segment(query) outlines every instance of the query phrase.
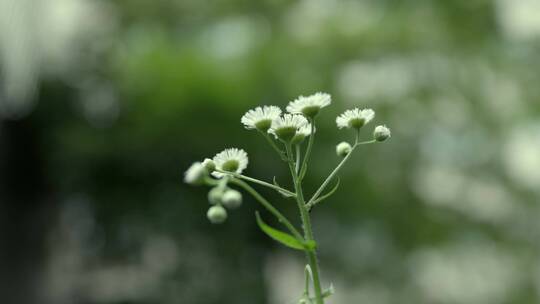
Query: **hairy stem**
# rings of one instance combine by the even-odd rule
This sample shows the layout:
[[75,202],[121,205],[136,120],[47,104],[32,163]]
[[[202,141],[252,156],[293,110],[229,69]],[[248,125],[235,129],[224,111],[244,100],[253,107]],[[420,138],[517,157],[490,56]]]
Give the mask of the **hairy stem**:
[[[288,158],[289,167],[295,188],[298,207],[300,211],[304,234],[304,239],[307,241],[314,241],[310,216],[304,201],[301,181],[296,173],[292,153],[292,149],[290,144],[286,144],[286,150]],[[322,296],[322,290],[319,275],[319,270],[315,247],[310,250],[306,249],[305,251],[307,259],[312,271],[316,304],[324,304],[324,300]]]

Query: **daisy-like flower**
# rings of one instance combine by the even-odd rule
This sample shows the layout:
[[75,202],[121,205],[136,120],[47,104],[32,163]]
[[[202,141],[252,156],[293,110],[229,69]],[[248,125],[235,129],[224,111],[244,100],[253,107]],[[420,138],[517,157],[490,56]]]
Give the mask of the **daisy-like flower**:
[[284,114],[283,116],[279,117],[273,121],[270,129],[269,130],[270,133],[275,135],[275,137],[284,141],[287,142],[291,141],[293,138],[301,129],[309,124],[307,120],[304,116],[295,114]]
[[199,162],[195,162],[188,168],[184,174],[184,182],[188,183],[189,184],[196,185],[201,184],[204,178],[207,173],[206,169],[203,165],[203,164]]
[[[223,151],[215,155],[213,159],[217,169],[223,171],[240,174],[247,167],[248,163],[248,159],[247,154],[244,150],[235,148],[230,148]],[[219,172],[213,172],[212,175],[219,178],[223,177],[226,174]]]
[[371,121],[375,117],[375,112],[371,109],[365,109],[361,110],[357,108],[354,109],[345,111],[345,112],[337,117],[336,120],[337,125],[339,129],[346,128],[352,128],[359,129],[363,126]]
[[312,95],[306,97],[304,96],[300,96],[296,99],[288,104],[286,108],[287,111],[294,114],[302,114],[308,117],[315,117],[321,109],[331,104],[331,96],[328,94],[319,92]]
[[280,116],[282,112],[280,108],[276,106],[264,106],[262,107],[257,107],[248,111],[243,115],[241,119],[241,123],[245,126],[246,129],[256,129],[266,133],[271,126],[272,121]]
[[304,139],[312,134],[312,125],[308,123],[299,129],[298,130],[293,138],[292,137],[291,143],[293,144],[297,144],[301,143]]

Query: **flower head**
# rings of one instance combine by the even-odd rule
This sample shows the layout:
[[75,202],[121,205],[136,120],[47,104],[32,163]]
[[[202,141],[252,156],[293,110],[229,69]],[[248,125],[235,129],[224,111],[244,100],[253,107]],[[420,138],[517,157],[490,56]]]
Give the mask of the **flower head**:
[[[247,154],[244,150],[235,148],[230,148],[223,151],[219,153],[214,156],[213,160],[217,169],[223,171],[240,174],[248,165],[248,159]],[[223,176],[226,174],[219,172],[214,172],[211,174],[218,178]]]
[[244,125],[246,129],[256,129],[265,132],[271,127],[272,121],[280,116],[282,111],[279,107],[275,106],[264,106],[262,107],[257,107],[248,111],[242,116],[241,121]]
[[296,135],[298,131],[304,127],[309,124],[306,118],[301,115],[293,114],[284,114],[283,116],[279,117],[273,121],[269,132],[273,134],[278,138],[284,141],[289,142]]
[[328,106],[331,102],[331,96],[328,94],[319,92],[312,95],[306,97],[304,96],[300,96],[296,99],[288,104],[286,108],[287,111],[294,114],[302,114],[308,117],[312,117],[316,116],[321,108]]
[[204,178],[207,173],[207,171],[203,164],[199,162],[194,162],[188,169],[184,174],[184,182],[185,182],[189,184],[196,185],[201,184]]
[[299,129],[298,130],[293,138],[292,137],[291,143],[293,144],[297,144],[301,143],[304,139],[312,134],[312,125],[308,123]]
[[375,112],[371,109],[365,109],[361,110],[357,108],[354,109],[345,111],[345,112],[337,117],[336,121],[338,128],[352,128],[359,129],[363,126],[371,121],[375,117]]
[[384,141],[391,137],[391,132],[389,128],[388,128],[384,125],[378,125],[374,130],[374,134],[373,132],[374,139],[380,142]]

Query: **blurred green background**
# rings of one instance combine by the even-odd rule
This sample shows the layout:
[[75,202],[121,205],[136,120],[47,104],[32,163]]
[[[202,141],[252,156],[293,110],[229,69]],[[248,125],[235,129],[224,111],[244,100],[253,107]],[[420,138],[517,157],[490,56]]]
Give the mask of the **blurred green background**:
[[[135,303],[270,303],[295,303],[302,290],[303,256],[267,239],[255,225],[254,211],[261,209],[251,197],[221,225],[211,225],[206,219],[206,189],[190,187],[182,183],[183,171],[194,161],[209,157],[227,147],[245,148],[251,158],[247,174],[261,179],[286,181],[287,170],[257,134],[244,130],[239,121],[245,111],[263,103],[284,106],[295,97],[321,91],[333,94],[333,105],[323,112],[306,188],[310,194],[338,162],[333,147],[352,135],[335,127],[335,116],[349,107],[371,107],[378,113],[374,123],[365,127],[364,138],[369,138],[373,126],[384,123],[393,129],[393,138],[385,144],[365,146],[341,173],[341,190],[313,212],[315,235],[319,242],[323,282],[335,284],[336,294],[327,302],[371,304],[454,304],[540,303],[540,2],[536,0],[456,0],[452,1],[330,0],[201,1],[95,0],[0,0],[0,302],[8,304]],[[283,212],[297,220],[295,205],[260,188]]]

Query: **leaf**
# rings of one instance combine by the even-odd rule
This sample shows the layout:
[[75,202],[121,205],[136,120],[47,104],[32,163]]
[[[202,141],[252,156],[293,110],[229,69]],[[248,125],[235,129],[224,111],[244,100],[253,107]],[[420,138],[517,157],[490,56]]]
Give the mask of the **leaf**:
[[335,290],[333,284],[331,283],[328,289],[324,290],[321,297],[326,298],[334,294],[335,292]]
[[256,217],[257,223],[261,230],[271,238],[279,242],[288,247],[299,250],[305,250],[305,245],[300,241],[291,235],[273,228],[264,223],[260,216],[258,212],[256,212]]

